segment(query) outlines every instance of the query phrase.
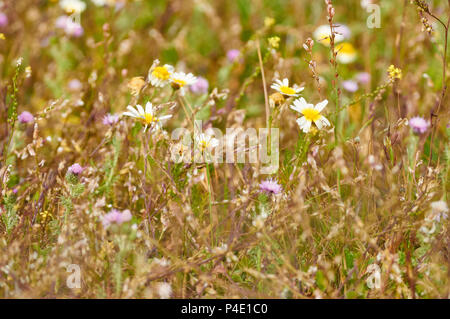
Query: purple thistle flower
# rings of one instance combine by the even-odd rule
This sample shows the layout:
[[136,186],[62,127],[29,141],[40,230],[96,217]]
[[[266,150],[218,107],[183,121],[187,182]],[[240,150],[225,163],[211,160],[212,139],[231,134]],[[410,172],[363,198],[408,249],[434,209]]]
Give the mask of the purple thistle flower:
[[19,122],[22,123],[30,123],[34,121],[34,117],[30,112],[26,111],[23,111],[18,117]]
[[80,165],[77,163],[76,163],[72,165],[68,168],[68,172],[74,174],[74,175],[78,175],[82,173],[84,170],[84,168]]
[[209,85],[208,80],[202,77],[198,77],[196,82],[190,86],[190,90],[195,94],[206,94],[208,93]]
[[106,125],[111,126],[117,123],[119,119],[119,115],[115,114],[111,114],[109,113],[103,117],[103,124]]
[[277,181],[272,179],[266,179],[266,180],[261,182],[259,185],[260,191],[264,192],[269,195],[274,195],[278,194],[282,192],[282,188],[281,185],[279,185]]
[[412,129],[414,133],[419,134],[423,134],[429,129],[430,125],[430,123],[423,118],[421,117],[414,117],[409,120],[409,124]]
[[233,63],[239,58],[240,54],[241,54],[239,50],[235,49],[232,49],[227,52],[227,58],[229,62]]
[[112,224],[114,224],[121,225],[122,223],[130,221],[132,217],[130,211],[128,210],[121,212],[116,209],[113,209],[108,213],[101,218],[102,223],[105,228],[107,228]]
[[0,13],[0,28],[7,26],[9,22],[7,15],[1,12]]

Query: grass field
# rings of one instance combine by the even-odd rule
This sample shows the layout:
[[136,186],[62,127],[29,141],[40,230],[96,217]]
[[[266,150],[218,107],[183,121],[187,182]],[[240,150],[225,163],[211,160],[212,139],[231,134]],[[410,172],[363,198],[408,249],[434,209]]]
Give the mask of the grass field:
[[371,0],[59,0],[0,0],[0,298],[450,298],[450,238],[449,233],[450,143],[447,37],[450,23],[450,1]]

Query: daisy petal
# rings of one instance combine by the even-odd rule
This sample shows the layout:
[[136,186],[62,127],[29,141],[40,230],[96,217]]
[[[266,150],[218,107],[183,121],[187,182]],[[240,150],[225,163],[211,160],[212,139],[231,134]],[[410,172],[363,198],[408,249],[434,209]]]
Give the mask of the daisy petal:
[[325,100],[321,102],[316,105],[315,108],[318,112],[320,112],[325,108],[328,103],[328,100]]

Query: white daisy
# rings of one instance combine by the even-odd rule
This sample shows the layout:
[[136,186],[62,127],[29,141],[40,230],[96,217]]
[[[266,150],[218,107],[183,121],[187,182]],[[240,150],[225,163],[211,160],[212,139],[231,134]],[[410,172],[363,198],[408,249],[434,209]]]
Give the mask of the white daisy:
[[202,152],[213,148],[217,146],[218,146],[219,142],[218,139],[214,138],[212,134],[202,133],[195,136],[195,142],[198,148]]
[[79,14],[83,12],[86,8],[86,3],[80,0],[61,0],[59,3],[60,7],[69,14]]
[[289,80],[286,78],[282,80],[282,81],[278,79],[272,84],[271,88],[275,90],[284,95],[289,96],[298,97],[300,92],[301,92],[305,89],[302,87],[300,87],[295,84],[291,87],[289,85]]
[[156,66],[151,72],[149,76],[150,78],[150,82],[153,86],[160,87],[164,87],[167,83],[168,85],[171,75],[173,74],[174,68],[173,66],[166,64],[162,66]]
[[185,74],[187,73],[181,72],[176,72],[172,74],[170,78],[170,82],[171,82],[173,87],[180,90],[181,95],[184,95],[185,91],[184,90],[185,86],[189,86],[194,84],[197,82],[197,78],[191,73]]
[[290,108],[302,114],[303,116],[296,120],[301,130],[305,133],[309,132],[313,121],[319,130],[325,127],[331,125],[329,121],[323,116],[320,113],[325,107],[328,103],[327,99],[323,101],[314,106],[313,104],[308,104],[304,98],[301,98],[294,101]]
[[156,117],[154,108],[151,102],[147,102],[145,109],[140,105],[136,105],[136,109],[130,105],[127,107],[128,111],[123,113],[123,115],[129,116],[137,119],[141,121],[145,126],[145,131],[149,125],[150,126],[155,125],[158,129],[162,126],[161,122],[172,117],[172,115],[167,115]]
[[[331,41],[331,29],[330,25],[321,25],[314,31],[313,36],[316,41],[321,43],[324,45],[329,46]],[[335,33],[335,37],[334,39],[335,43],[339,43],[351,37],[351,33],[350,29],[347,26],[343,25],[336,25],[334,28]]]

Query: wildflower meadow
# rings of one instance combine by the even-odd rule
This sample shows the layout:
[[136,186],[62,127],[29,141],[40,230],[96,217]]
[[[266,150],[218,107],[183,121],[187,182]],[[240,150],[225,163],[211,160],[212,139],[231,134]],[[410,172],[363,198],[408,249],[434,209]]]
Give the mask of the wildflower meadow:
[[448,299],[450,295],[450,236],[449,232],[450,138],[448,33],[450,26],[450,0],[0,0],[0,298],[19,298],[264,299]]

